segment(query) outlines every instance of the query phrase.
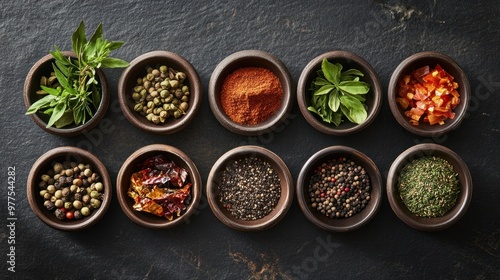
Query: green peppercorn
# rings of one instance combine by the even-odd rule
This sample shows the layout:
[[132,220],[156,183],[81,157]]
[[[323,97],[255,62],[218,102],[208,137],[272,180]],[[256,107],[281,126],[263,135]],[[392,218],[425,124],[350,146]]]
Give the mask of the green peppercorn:
[[83,206],[82,202],[80,200],[76,200],[72,202],[74,203],[72,204],[75,209],[80,210]]
[[174,111],[174,114],[173,114],[176,119],[182,116],[183,115],[182,111],[178,110]]
[[134,111],[139,112],[143,111],[144,106],[140,103],[138,103],[134,105]]
[[64,208],[68,210],[72,208],[73,203],[71,202],[65,202],[64,204]]
[[101,205],[101,201],[95,198],[91,198],[90,203],[91,206],[96,209],[100,207]]
[[184,112],[186,112],[189,106],[190,105],[186,102],[182,102],[179,106],[179,109],[183,111]]
[[48,182],[50,178],[50,176],[46,174],[45,174],[41,176],[42,181],[44,182]]
[[186,74],[182,72],[178,72],[175,74],[175,78],[180,81],[182,81],[186,78]]
[[58,162],[54,164],[53,169],[55,173],[60,173],[63,169],[63,165],[60,163]]
[[50,194],[54,194],[56,191],[56,189],[54,185],[49,185],[47,188],[48,193]]
[[54,194],[55,197],[59,199],[60,198],[63,196],[62,193],[62,191],[60,190],[56,190]]
[[65,172],[66,176],[70,177],[74,175],[74,171],[71,169],[66,169],[66,170]]
[[99,196],[99,192],[95,190],[94,190],[90,192],[90,197],[93,198],[97,198]]
[[161,67],[160,65],[159,71],[162,73],[166,73],[168,69],[167,66],[163,65]]
[[90,211],[89,207],[85,206],[86,207],[82,207],[80,210],[80,211],[83,216],[87,216],[90,215]]
[[56,208],[60,208],[64,206],[64,204],[63,200],[59,199],[55,201],[54,204]]

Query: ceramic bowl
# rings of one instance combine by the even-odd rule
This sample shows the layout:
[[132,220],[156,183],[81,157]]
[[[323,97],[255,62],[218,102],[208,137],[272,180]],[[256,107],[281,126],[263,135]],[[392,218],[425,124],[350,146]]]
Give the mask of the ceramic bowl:
[[[184,223],[188,223],[192,215],[196,212],[202,193],[201,189],[202,183],[199,172],[195,164],[183,151],[171,146],[160,144],[152,144],[139,149],[129,156],[122,165],[117,176],[116,192],[119,203],[125,215],[133,222],[141,226],[153,229],[162,229],[171,228]],[[178,217],[174,217],[171,221],[164,217],[160,217],[150,213],[133,210],[134,200],[127,195],[130,185],[130,180],[133,173],[140,171],[138,165],[142,163],[147,159],[159,155],[163,155],[168,159],[175,162],[179,166],[185,169],[188,173],[188,177],[187,182],[192,183],[191,190],[191,201],[185,212]]]
[[[419,230],[428,231],[436,231],[446,229],[454,224],[464,215],[467,210],[471,200],[473,187],[471,175],[465,162],[453,151],[443,146],[437,144],[429,143],[427,144],[418,144],[402,152],[393,162],[388,173],[387,184],[387,194],[390,205],[396,215],[405,223],[411,227]],[[425,156],[437,156],[446,160],[452,165],[454,170],[458,175],[461,189],[459,197],[455,206],[447,213],[443,217],[429,218],[418,217],[410,212],[404,204],[398,192],[398,179],[402,168],[413,160]]]
[[[286,214],[292,202],[294,194],[293,184],[293,180],[290,172],[286,165],[279,156],[264,148],[257,146],[240,146],[227,152],[218,159],[213,166],[208,176],[206,190],[209,205],[216,217],[225,225],[233,229],[241,231],[263,231],[277,224]],[[277,205],[268,215],[260,219],[252,221],[247,221],[234,217],[222,204],[219,199],[219,187],[220,177],[228,164],[236,160],[248,157],[256,157],[268,162],[271,166],[278,174],[281,184],[281,195]]]
[[[355,230],[367,224],[374,216],[378,210],[380,205],[382,194],[382,177],[375,163],[368,157],[362,153],[352,148],[344,146],[330,146],[317,152],[309,158],[302,168],[299,174],[296,186],[297,198],[301,209],[307,219],[321,229],[332,232],[347,232]],[[353,161],[364,168],[370,179],[371,183],[371,188],[370,199],[366,207],[359,212],[348,218],[329,218],[312,207],[308,190],[309,181],[315,170],[323,163],[331,159],[335,159],[341,157],[345,157]]]
[[[285,65],[276,57],[266,52],[257,50],[244,50],[232,54],[225,58],[217,65],[212,74],[209,83],[209,103],[212,111],[219,123],[231,132],[247,136],[255,136],[273,131],[279,127],[285,120],[292,109],[294,101],[294,91],[292,79]],[[280,106],[275,113],[263,122],[253,125],[246,125],[235,123],[231,119],[225,112],[221,104],[221,92],[226,77],[238,69],[245,67],[259,67],[269,69],[273,74],[277,76],[282,86],[283,94]]]
[[[83,125],[69,125],[62,128],[50,127],[46,127],[50,117],[40,112],[30,115],[34,122],[41,128],[49,133],[61,136],[71,137],[79,135],[96,127],[106,113],[109,106],[110,96],[107,79],[103,71],[97,68],[96,73],[99,79],[99,84],[101,87],[101,102],[98,109],[94,114],[94,116]],[[48,54],[36,62],[29,71],[25,81],[23,95],[26,108],[27,109],[35,102],[43,97],[36,93],[40,89],[40,81],[42,76],[50,77],[50,73],[54,71],[52,65],[55,61],[51,54]],[[62,53],[65,56],[75,57],[75,52],[66,51]]]
[[[380,110],[382,102],[382,90],[379,78],[377,74],[370,64],[362,58],[353,53],[345,51],[331,51],[320,55],[311,60],[304,68],[300,76],[297,87],[297,100],[301,113],[309,124],[317,130],[325,134],[339,136],[349,135],[360,131],[366,128],[374,121]],[[365,75],[360,79],[370,85],[370,91],[365,95],[366,99],[365,103],[367,110],[367,119],[361,124],[352,123],[343,116],[343,122],[338,126],[324,122],[321,117],[307,109],[311,104],[312,93],[311,89],[311,85],[314,79],[318,76],[317,72],[321,69],[322,62],[325,57],[329,62],[342,64],[344,70],[353,68],[360,71]]]
[[[129,66],[123,71],[118,83],[118,97],[121,109],[128,121],[138,128],[149,133],[160,134],[171,134],[179,131],[189,125],[195,118],[199,110],[203,94],[203,88],[198,74],[196,70],[189,61],[177,54],[167,51],[153,51],[141,55],[131,61]],[[133,90],[137,83],[137,79],[146,76],[148,67],[157,67],[164,65],[175,70],[184,72],[187,77],[184,83],[189,86],[190,94],[189,107],[186,114],[177,119],[171,116],[167,118],[166,122],[162,124],[155,124],[149,121],[143,116],[134,110],[135,103],[132,97]]]
[[[99,221],[105,214],[111,202],[113,187],[107,169],[97,157],[89,152],[79,148],[67,146],[63,146],[50,150],[38,158],[33,165],[28,175],[27,184],[27,197],[31,208],[38,218],[48,225],[56,229],[64,231],[77,231],[87,229]],[[39,183],[41,182],[41,176],[52,168],[53,163],[58,162],[64,162],[64,161],[84,163],[92,166],[94,172],[98,173],[104,186],[103,199],[99,208],[93,211],[89,216],[78,220],[74,219],[70,220],[60,220],[56,218],[53,212],[51,212],[44,207],[44,199],[40,195]]]
[[[388,100],[392,114],[399,124],[408,131],[414,134],[425,137],[438,137],[458,128],[463,119],[466,114],[469,105],[470,95],[470,87],[468,79],[465,73],[453,59],[443,54],[429,51],[417,53],[412,55],[401,62],[394,71],[391,76],[388,87]],[[398,95],[399,83],[402,78],[417,69],[426,66],[433,68],[438,64],[447,72],[454,77],[454,81],[458,83],[459,87],[457,90],[460,95],[461,102],[453,111],[456,116],[452,119],[447,119],[443,125],[436,124],[434,125],[420,121],[418,127],[409,123],[409,118],[404,115],[404,109],[400,107],[396,101]]]

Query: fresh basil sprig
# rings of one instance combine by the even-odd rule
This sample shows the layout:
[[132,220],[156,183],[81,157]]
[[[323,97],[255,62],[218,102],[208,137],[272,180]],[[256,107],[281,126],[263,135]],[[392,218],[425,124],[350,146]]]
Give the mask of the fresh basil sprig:
[[99,80],[96,76],[96,69],[103,68],[119,68],[129,66],[126,61],[116,58],[108,57],[110,51],[117,49],[122,46],[125,42],[117,41],[109,41],[103,38],[102,23],[98,25],[94,33],[88,41],[86,38],[84,22],[82,20],[72,36],[72,48],[77,58],[65,57],[56,45],[55,50],[50,52],[54,58],[55,62],[52,66],[59,85],[55,88],[41,86],[42,92],[47,94],[44,97],[33,103],[28,109],[26,114],[32,114],[42,110],[46,114],[50,116],[47,127],[55,126],[60,128],[73,123],[77,125],[83,124],[93,116],[101,101],[101,96]]
[[311,87],[313,94],[311,101],[311,106],[308,107],[308,110],[317,114],[321,117],[324,122],[329,123],[333,123],[338,127],[341,123],[343,114],[350,121],[357,124],[363,123],[367,117],[367,112],[364,105],[365,99],[364,95],[368,93],[370,89],[370,85],[359,79],[365,75],[357,69],[349,69],[342,72],[343,66],[339,63],[330,63],[325,57],[322,62],[321,68],[318,72],[318,76],[313,81]]

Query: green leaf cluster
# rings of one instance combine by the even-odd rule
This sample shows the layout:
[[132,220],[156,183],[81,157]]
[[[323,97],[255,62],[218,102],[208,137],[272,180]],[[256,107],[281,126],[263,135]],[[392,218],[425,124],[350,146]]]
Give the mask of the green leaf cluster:
[[370,91],[370,85],[360,80],[364,75],[361,71],[354,69],[350,69],[343,71],[343,66],[339,63],[332,64],[325,57],[322,62],[321,68],[318,72],[318,76],[313,81],[311,85],[311,90],[313,93],[311,100],[311,105],[308,110],[315,113],[321,117],[324,122],[329,123],[334,123],[337,127],[341,124],[344,115],[350,121],[357,124],[363,123],[367,117],[367,112],[364,104],[365,100],[365,95]]
[[101,101],[101,94],[99,80],[96,74],[96,70],[100,68],[119,68],[129,66],[126,61],[116,58],[109,57],[109,53],[119,48],[125,43],[120,41],[109,41],[103,37],[102,23],[99,24],[92,36],[87,40],[84,23],[82,20],[72,36],[72,48],[77,58],[65,57],[56,45],[55,50],[50,52],[54,58],[53,69],[59,85],[57,88],[41,87],[47,94],[42,98],[32,104],[28,109],[26,114],[31,114],[41,111],[45,114],[50,116],[47,127],[55,126],[60,128],[73,123],[77,125],[83,124],[93,116]]

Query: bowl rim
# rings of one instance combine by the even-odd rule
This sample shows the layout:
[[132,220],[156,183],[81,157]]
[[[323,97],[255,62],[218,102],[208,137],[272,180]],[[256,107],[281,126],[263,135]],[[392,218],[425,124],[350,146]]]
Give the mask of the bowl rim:
[[[349,232],[360,228],[365,225],[374,218],[380,207],[383,194],[383,182],[381,174],[378,168],[371,158],[358,150],[347,146],[339,145],[335,145],[326,147],[318,151],[311,156],[302,167],[299,173],[296,185],[297,198],[301,211],[309,221],[321,229],[331,232]],[[328,224],[317,218],[318,213],[313,213],[313,210],[309,207],[305,197],[306,181],[310,178],[306,175],[317,165],[319,160],[323,161],[330,156],[337,154],[346,154],[354,161],[361,165],[369,174],[372,187],[370,205],[370,209],[365,208],[362,212],[355,214],[365,216],[356,223],[346,226],[339,226]],[[378,193],[374,199],[372,195],[374,191]],[[343,220],[352,219],[355,215],[353,216]]]
[[[174,52],[162,50],[157,50],[141,54],[130,62],[128,67],[122,73],[119,79],[117,91],[118,99],[121,109],[125,117],[133,126],[149,133],[158,134],[172,134],[177,132],[184,128],[192,122],[200,109],[203,95],[203,87],[198,72],[190,62],[182,56]],[[138,119],[139,117],[144,118],[127,105],[129,92],[127,88],[128,79],[133,78],[136,72],[141,70],[144,65],[157,64],[162,60],[169,61],[174,61],[174,64],[178,64],[186,74],[189,79],[191,96],[189,104],[189,109],[185,115],[177,120],[173,123],[159,125],[143,122]]]
[[[402,127],[413,134],[424,137],[438,137],[448,133],[458,128],[465,117],[469,106],[470,94],[470,84],[465,72],[454,59],[445,54],[433,51],[425,51],[412,54],[401,62],[392,73],[388,85],[388,90],[387,90],[389,106],[393,116]],[[456,113],[454,120],[448,120],[448,125],[438,130],[429,131],[421,127],[423,126],[415,126],[410,124],[407,118],[400,113],[399,105],[397,104],[396,100],[398,85],[399,81],[404,74],[410,74],[405,72],[410,68],[413,63],[417,63],[425,59],[433,59],[442,64],[443,62],[450,65],[460,76],[454,76],[454,81],[461,81],[460,87],[463,87],[464,95],[460,97],[463,109]],[[444,69],[448,72],[450,70]]]
[[[246,136],[255,136],[270,132],[274,130],[285,121],[293,108],[295,96],[295,88],[293,85],[293,80],[285,64],[277,57],[265,51],[253,49],[248,49],[235,52],[226,57],[218,63],[211,75],[209,83],[208,92],[209,102],[210,108],[219,123],[228,130],[234,133]],[[223,83],[223,74],[226,68],[235,66],[242,61],[249,61],[247,60],[262,61],[272,64],[279,74],[273,72],[280,80],[283,91],[282,104],[275,114],[261,123],[254,125],[243,125],[233,122],[225,113],[222,107],[217,101],[217,97],[220,93],[216,91],[218,83]],[[243,66],[247,68],[252,66]],[[237,66],[235,69],[241,68]]]
[[[415,229],[425,231],[436,231],[445,229],[456,223],[466,212],[469,206],[472,197],[473,185],[471,174],[466,164],[459,155],[447,147],[433,143],[425,143],[412,146],[401,153],[392,163],[387,176],[386,190],[389,203],[396,216],[409,226]],[[464,181],[460,180],[461,186],[461,196],[454,207],[446,214],[442,217],[434,218],[423,218],[414,216],[406,209],[399,196],[396,187],[399,171],[407,164],[409,160],[425,156],[436,155],[440,156],[445,155],[453,160],[446,160],[454,166],[455,171],[462,177]]]
[[[383,99],[383,92],[379,76],[372,66],[365,59],[354,53],[342,50],[335,50],[323,53],[313,58],[303,69],[299,78],[297,86],[297,100],[302,115],[311,126],[317,130],[325,134],[339,136],[349,135],[360,131],[366,128],[374,122],[380,111]],[[341,126],[337,127],[328,124],[315,117],[307,108],[308,101],[306,99],[308,92],[309,85],[306,84],[314,70],[320,66],[324,58],[330,60],[343,59],[350,60],[361,67],[365,76],[369,78],[373,83],[374,86],[370,89],[374,97],[374,104],[373,109],[369,112],[366,120],[361,124],[355,124],[351,127],[343,128]]]
[[[95,112],[93,117],[85,123],[81,125],[67,128],[46,127],[47,123],[36,113],[29,115],[36,124],[45,131],[55,135],[70,137],[72,137],[86,133],[96,127],[104,117],[108,109],[110,101],[110,91],[107,77],[102,69],[95,69],[100,81],[99,85],[101,86],[101,101],[99,106]],[[47,54],[38,60],[30,69],[25,79],[23,90],[23,97],[26,109],[26,110],[32,105],[30,89],[34,86],[34,84],[40,82],[34,80],[34,77],[37,72],[48,63],[56,59],[51,54]],[[72,51],[62,51],[63,56],[69,56],[75,58],[76,54]]]
[[[182,223],[189,223],[189,220],[192,215],[197,212],[197,208],[201,199],[202,191],[202,182],[200,174],[196,165],[188,155],[176,147],[164,144],[152,144],[141,147],[134,152],[123,162],[117,176],[116,189],[116,193],[120,207],[125,215],[134,223],[141,226],[152,229],[165,229],[174,227],[179,225]],[[126,193],[129,187],[130,178],[124,178],[124,174],[133,162],[146,153],[153,153],[171,154],[181,159],[190,171],[189,175],[192,183],[191,193],[192,195],[192,199],[185,213],[180,216],[175,218],[171,221],[165,218],[157,223],[150,223],[140,218],[139,212],[135,211],[128,205],[131,199]]]
[[[282,220],[287,213],[293,201],[294,193],[293,178],[285,162],[275,153],[263,147],[250,145],[236,147],[230,150],[225,153],[213,164],[208,177],[206,185],[206,192],[208,203],[212,211],[218,220],[228,227],[235,230],[242,231],[263,231],[272,227]],[[217,200],[215,193],[217,186],[215,182],[218,178],[218,176],[226,166],[228,161],[243,155],[252,155],[266,160],[274,167],[278,167],[277,172],[282,174],[284,182],[281,182],[281,194],[280,201],[283,201],[282,207],[274,210],[264,218],[253,221],[245,221],[230,217],[230,213],[222,211]],[[283,189],[287,190],[283,194]],[[286,188],[282,187],[285,183]]]
[[[106,213],[111,203],[113,190],[112,182],[106,167],[97,156],[87,151],[77,147],[67,146],[61,146],[52,149],[41,155],[33,164],[29,172],[26,187],[26,193],[30,207],[37,217],[47,225],[55,229],[63,231],[78,231],[86,229],[92,226],[100,220]],[[38,189],[37,185],[40,179],[34,177],[38,174],[55,159],[66,155],[66,157],[72,156],[79,158],[92,165],[93,169],[100,173],[105,189],[104,197],[100,207],[91,214],[91,216],[79,220],[65,221],[60,221],[47,217],[46,212],[40,207]]]

